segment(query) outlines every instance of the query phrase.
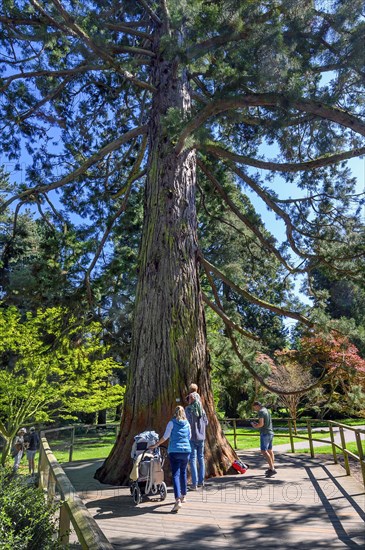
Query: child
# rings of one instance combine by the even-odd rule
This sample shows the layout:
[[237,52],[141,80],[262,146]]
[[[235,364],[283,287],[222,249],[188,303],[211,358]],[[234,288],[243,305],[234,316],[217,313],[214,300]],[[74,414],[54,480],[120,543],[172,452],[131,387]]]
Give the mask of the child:
[[197,390],[198,390],[198,386],[196,384],[192,383],[189,387],[189,395],[187,396],[187,400],[190,406],[190,409],[194,415],[201,419],[203,413],[203,409],[201,401],[201,398]]

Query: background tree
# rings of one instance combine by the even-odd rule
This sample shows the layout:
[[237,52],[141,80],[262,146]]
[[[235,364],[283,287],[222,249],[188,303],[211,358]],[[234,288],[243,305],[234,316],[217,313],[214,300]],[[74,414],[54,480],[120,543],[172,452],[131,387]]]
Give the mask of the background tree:
[[[317,380],[313,375],[307,365],[298,361],[298,354],[296,350],[284,350],[275,353],[275,361],[269,361],[271,371],[268,380],[270,384],[274,387],[282,389],[293,390],[292,394],[278,394],[280,395],[271,394],[271,400],[278,405],[286,409],[289,416],[293,421],[294,432],[296,432],[298,413],[299,406],[304,405],[309,407],[318,403],[318,394],[315,387],[312,391],[307,389],[316,384]],[[298,391],[303,388],[302,392]]]
[[117,366],[114,360],[108,356],[108,350],[103,341],[102,327],[95,322],[80,325],[75,316],[60,308],[50,308],[33,314],[29,313],[24,316],[13,306],[8,308],[0,308],[0,329],[2,337],[0,343],[0,434],[4,440],[1,463],[4,464],[15,435],[23,424],[28,423],[49,421],[53,418],[74,418],[77,411],[95,412],[106,407],[112,407],[121,402],[125,389],[117,384],[113,384],[113,369]]
[[[211,420],[207,436],[208,474],[223,473],[231,464],[234,454],[222,435],[214,414],[203,300],[224,320],[231,344],[247,371],[256,376],[253,364],[242,351],[253,337],[223,311],[222,296],[238,296],[256,307],[256,318],[262,310],[311,326],[322,318],[291,299],[289,280],[304,277],[303,290],[309,289],[308,275],[320,265],[328,266],[342,278],[355,279],[362,277],[364,264],[364,233],[359,221],[360,198],[344,161],[365,153],[363,110],[360,93],[364,72],[361,48],[363,31],[362,2],[355,0],[350,7],[342,0],[318,3],[283,0],[275,3],[229,0],[214,1],[148,0],[88,2],[3,0],[0,21],[2,25],[2,149],[9,159],[20,158],[23,139],[33,160],[26,179],[2,206],[30,204],[47,211],[61,232],[64,216],[77,216],[78,235],[95,243],[84,257],[89,262],[81,285],[93,310],[99,306],[98,281],[115,253],[119,225],[130,207],[136,207],[130,199],[143,186],[144,218],[140,244],[127,393],[119,440],[97,478],[103,481],[121,483],[129,476],[132,437],[150,425],[161,432],[177,400],[181,401],[191,380],[199,384]],[[203,173],[221,200],[222,210],[228,208],[246,227],[261,250],[259,264],[266,254],[267,278],[276,277],[278,292],[248,276],[239,269],[227,272],[211,263],[202,253],[197,232],[196,190]],[[245,204],[236,205],[219,186],[222,171],[231,173],[237,184],[271,211],[284,227],[285,241],[282,245],[261,229]],[[200,266],[212,291],[201,294]],[[279,189],[290,190],[284,197]]]
[[322,418],[331,411],[341,415],[349,415],[364,416],[365,390],[365,361],[359,354],[355,345],[350,342],[348,338],[337,333],[331,333],[304,337],[301,341],[301,346],[297,353],[299,361],[306,365],[317,378],[324,375],[328,380],[322,387],[317,406],[312,407]]
[[330,269],[316,269],[312,274],[312,279],[313,299],[323,301],[329,315],[334,319],[341,320],[342,326],[342,332],[348,336],[358,349],[361,356],[365,358],[365,293],[364,278],[355,281],[338,278],[332,273]]
[[[266,397],[286,408],[295,425],[299,407],[317,413],[322,419],[330,412],[345,416],[354,415],[363,417],[365,397],[364,393],[365,385],[365,361],[359,356],[357,348],[345,337],[335,332],[328,334],[314,334],[303,337],[298,341],[297,349],[289,349],[277,350],[272,358],[264,354],[259,354],[256,359],[259,364],[267,367],[265,382],[274,393],[266,392]],[[274,391],[285,389],[291,390],[291,393],[282,393]],[[265,394],[265,387],[259,390]]]

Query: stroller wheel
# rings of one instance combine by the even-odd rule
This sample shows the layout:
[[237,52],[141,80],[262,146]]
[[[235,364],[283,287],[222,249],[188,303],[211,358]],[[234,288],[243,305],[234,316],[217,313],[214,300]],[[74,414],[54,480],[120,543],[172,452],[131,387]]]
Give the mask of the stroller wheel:
[[165,482],[162,482],[159,489],[160,495],[160,500],[163,501],[166,499],[167,493],[167,488]]
[[142,500],[142,495],[139,487],[137,486],[136,485],[133,489],[133,500],[135,505],[138,505]]

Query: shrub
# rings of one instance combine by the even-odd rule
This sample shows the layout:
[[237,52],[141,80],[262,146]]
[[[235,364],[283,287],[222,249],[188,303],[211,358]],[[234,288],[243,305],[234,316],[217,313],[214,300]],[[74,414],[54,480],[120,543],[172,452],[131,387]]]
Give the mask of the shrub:
[[36,487],[29,477],[20,475],[12,475],[11,470],[0,467],[0,549],[5,550],[51,550],[62,548],[56,539],[56,513],[58,506],[49,507],[46,503],[42,491]]

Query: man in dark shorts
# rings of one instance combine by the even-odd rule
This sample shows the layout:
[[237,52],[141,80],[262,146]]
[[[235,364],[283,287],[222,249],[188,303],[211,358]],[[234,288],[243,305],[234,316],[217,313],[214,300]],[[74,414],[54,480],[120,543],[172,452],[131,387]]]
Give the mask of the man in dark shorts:
[[258,420],[250,424],[255,428],[259,428],[260,432],[260,445],[261,453],[265,458],[269,466],[268,470],[266,470],[266,477],[271,477],[277,473],[274,464],[274,453],[272,449],[272,446],[274,434],[272,426],[272,422],[271,415],[267,409],[258,401],[253,402],[253,408],[258,414]]

